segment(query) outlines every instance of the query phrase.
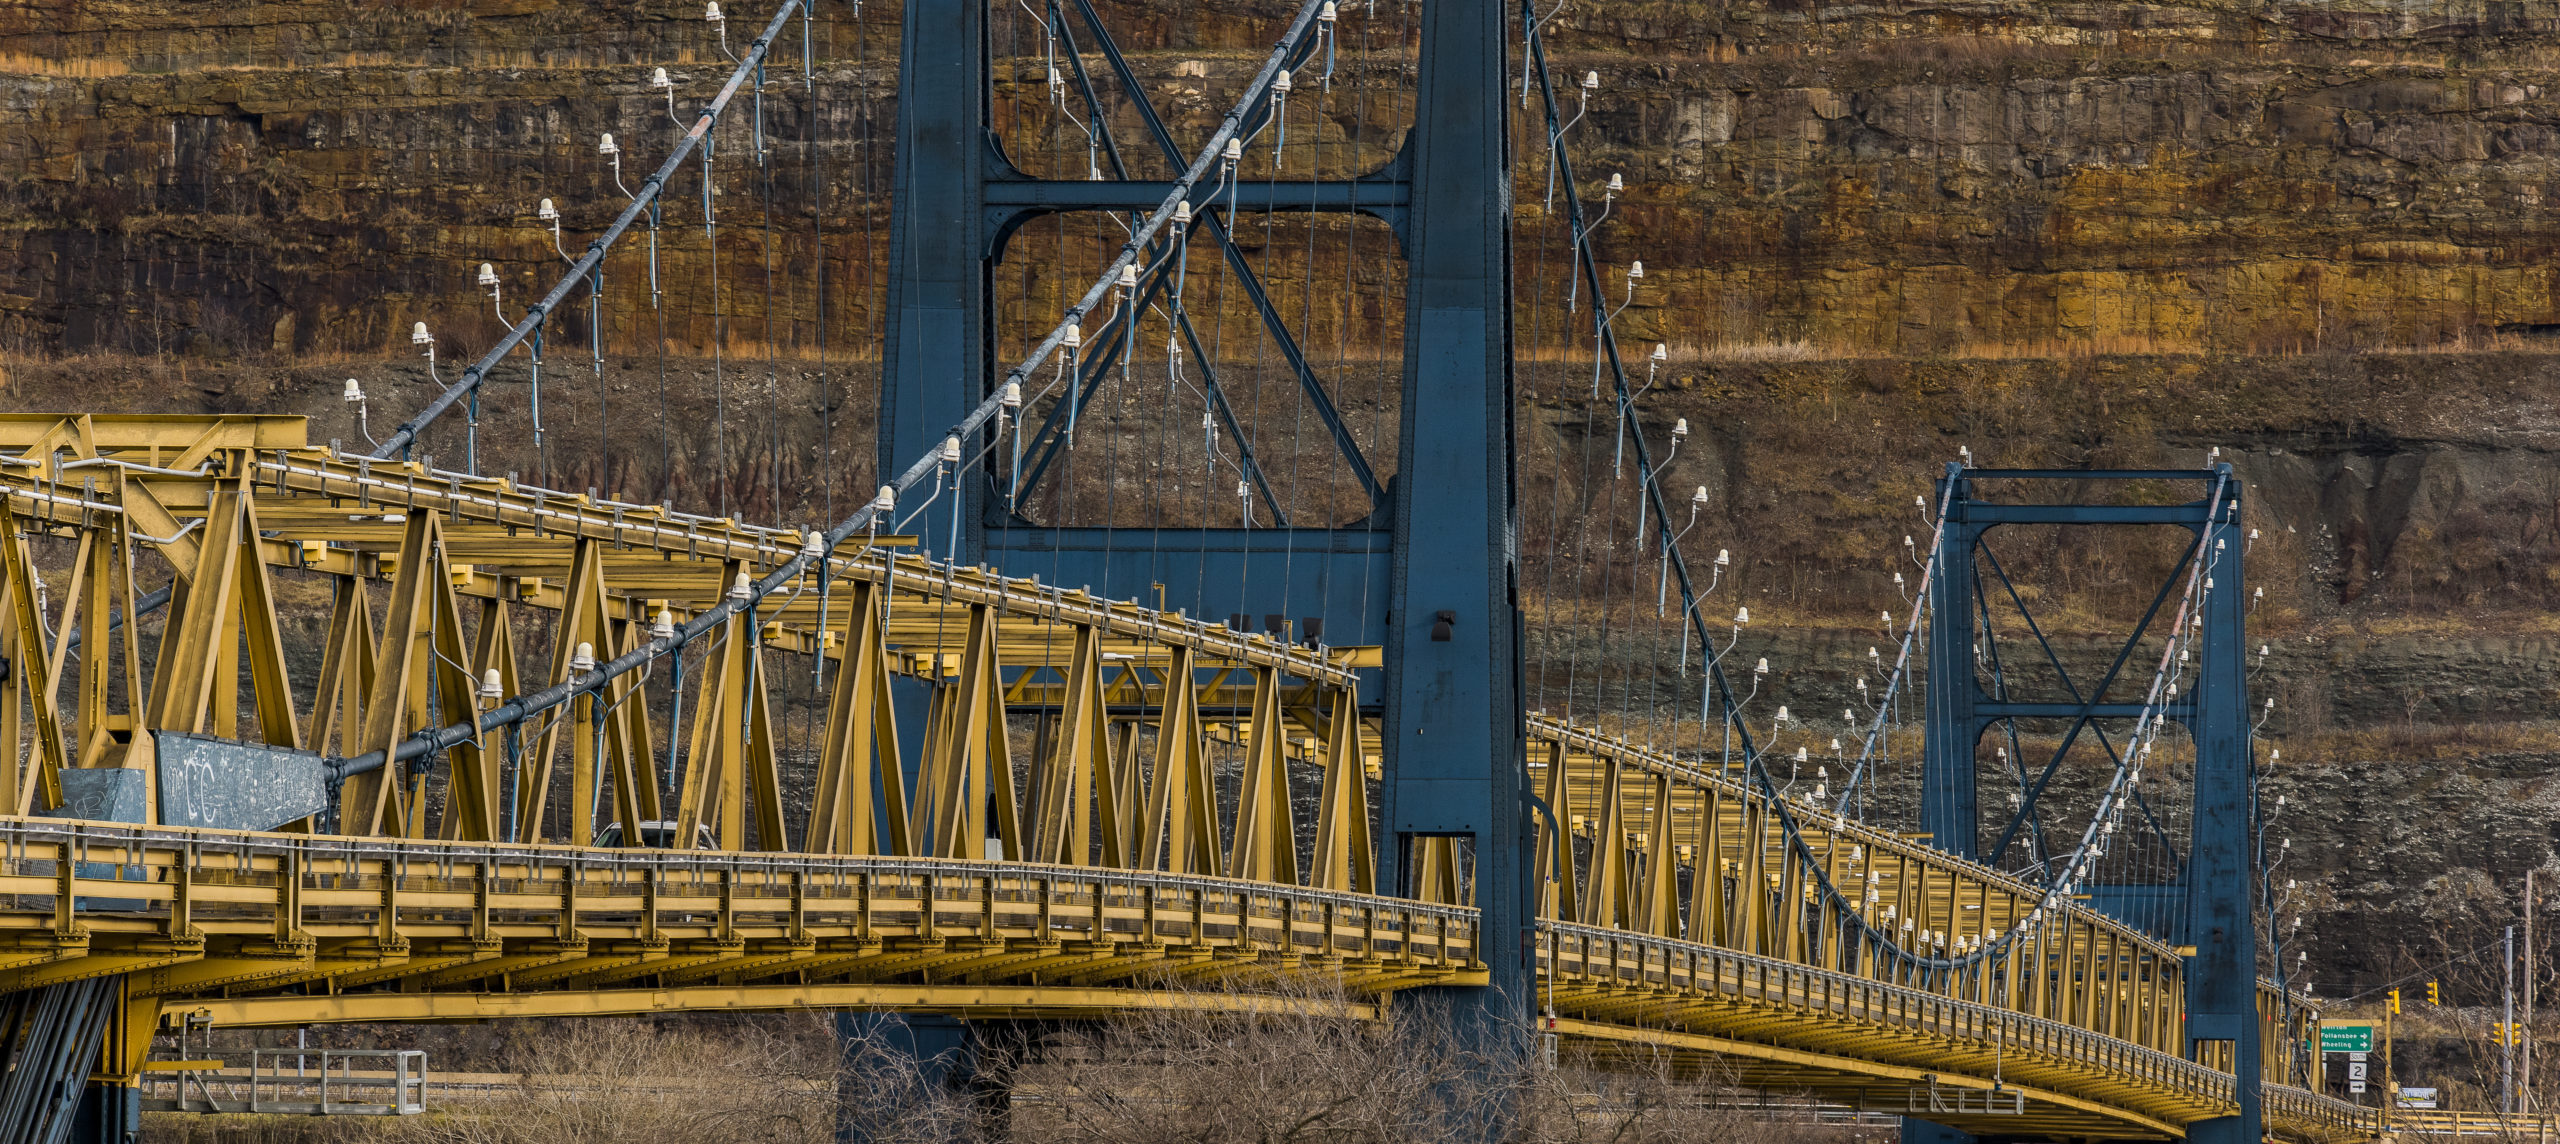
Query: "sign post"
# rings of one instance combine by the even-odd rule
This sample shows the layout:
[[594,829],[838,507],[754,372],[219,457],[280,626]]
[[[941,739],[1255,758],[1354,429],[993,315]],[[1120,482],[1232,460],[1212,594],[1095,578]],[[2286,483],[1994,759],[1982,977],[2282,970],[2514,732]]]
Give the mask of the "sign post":
[[2360,1097],[2366,1092],[2371,1075],[2370,1055],[2375,1047],[2374,1027],[2361,1021],[2322,1020],[2317,1032],[2317,1047],[2326,1066],[2324,1085],[2335,1084],[2337,1092],[2350,1097]]

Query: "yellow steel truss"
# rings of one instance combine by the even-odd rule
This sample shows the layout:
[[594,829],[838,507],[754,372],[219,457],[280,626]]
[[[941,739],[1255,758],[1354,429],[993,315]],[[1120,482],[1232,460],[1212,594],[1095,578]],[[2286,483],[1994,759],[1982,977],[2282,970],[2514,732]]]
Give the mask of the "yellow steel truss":
[[[1318,648],[904,554],[905,537],[870,536],[724,624],[696,648],[434,756],[350,776],[329,815],[261,834],[47,821],[73,768],[153,768],[155,735],[182,731],[354,758],[478,714],[487,691],[519,696],[639,646],[660,616],[683,623],[798,553],[803,535],[310,448],[295,417],[0,416],[0,739],[10,746],[0,785],[0,991],[124,974],[131,1029],[177,1003],[237,1024],[825,1005],[997,1014],[1101,1012],[1161,1002],[1150,981],[1274,973],[1340,982],[1361,1012],[1391,990],[1480,978],[1463,854],[1446,839],[1419,843],[1405,897],[1376,895],[1368,788],[1381,754],[1353,674],[1377,650]],[[1525,765],[1546,810],[1531,843],[1541,877],[1540,986],[1553,1027],[1585,1038],[1742,1060],[1753,1074],[1862,1102],[1915,1081],[2026,1091],[2032,1113],[1982,1130],[2168,1136],[2231,1101],[2220,1062],[2182,1062],[2179,952],[2117,922],[1993,871],[1758,790],[1733,775],[1561,722],[1534,719]],[[827,691],[808,755],[806,813],[790,815],[777,681],[805,673]],[[2291,1137],[2344,1140],[2364,1122],[2310,1094],[2277,1089],[2270,1120]],[[290,613],[325,614],[317,678],[296,686],[283,636]],[[893,698],[903,678],[928,688],[920,757],[905,757]],[[516,641],[537,629],[550,643],[537,679],[525,672]],[[166,578],[167,614],[143,621],[140,585]],[[2268,1060],[2302,1031],[2267,1019]],[[671,819],[676,848],[643,848],[646,830]],[[102,1069],[132,1073],[129,1031]]]

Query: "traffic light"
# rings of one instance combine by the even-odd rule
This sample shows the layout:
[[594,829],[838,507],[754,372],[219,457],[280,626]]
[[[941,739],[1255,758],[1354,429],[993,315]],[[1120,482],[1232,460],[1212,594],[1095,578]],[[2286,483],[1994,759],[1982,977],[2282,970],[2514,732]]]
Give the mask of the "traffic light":
[[2389,991],[2388,996],[2390,1013],[2396,1015],[2402,1013],[2400,991],[2395,988]]
[[2491,1022],[2491,1043],[2503,1046],[2518,1044],[2522,1042],[2521,1024],[2517,1022]]
[[2431,980],[2426,983],[2427,1000],[2431,1006],[2440,1004],[2439,982]]

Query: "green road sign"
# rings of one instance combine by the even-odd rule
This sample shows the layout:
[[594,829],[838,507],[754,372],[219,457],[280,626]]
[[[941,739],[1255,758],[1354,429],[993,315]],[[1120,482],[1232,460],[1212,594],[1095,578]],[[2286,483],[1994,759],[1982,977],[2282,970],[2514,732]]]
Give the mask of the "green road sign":
[[2321,1052],[2369,1052],[2373,1050],[2374,1031],[2371,1025],[2324,1025],[2319,1029],[2319,1043]]

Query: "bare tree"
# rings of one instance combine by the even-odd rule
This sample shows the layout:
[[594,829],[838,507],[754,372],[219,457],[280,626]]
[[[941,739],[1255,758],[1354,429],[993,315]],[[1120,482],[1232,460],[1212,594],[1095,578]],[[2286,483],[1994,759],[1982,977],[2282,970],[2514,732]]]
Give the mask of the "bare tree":
[[812,1039],[790,1021],[743,1022],[717,1027],[662,1027],[648,1021],[552,1021],[536,1035],[519,1039],[508,1054],[514,1083],[481,1105],[451,1105],[448,1112],[393,1126],[391,1135],[403,1144],[763,1144],[819,1144],[833,1139],[836,1107],[835,1061],[831,1053],[807,1051]]

